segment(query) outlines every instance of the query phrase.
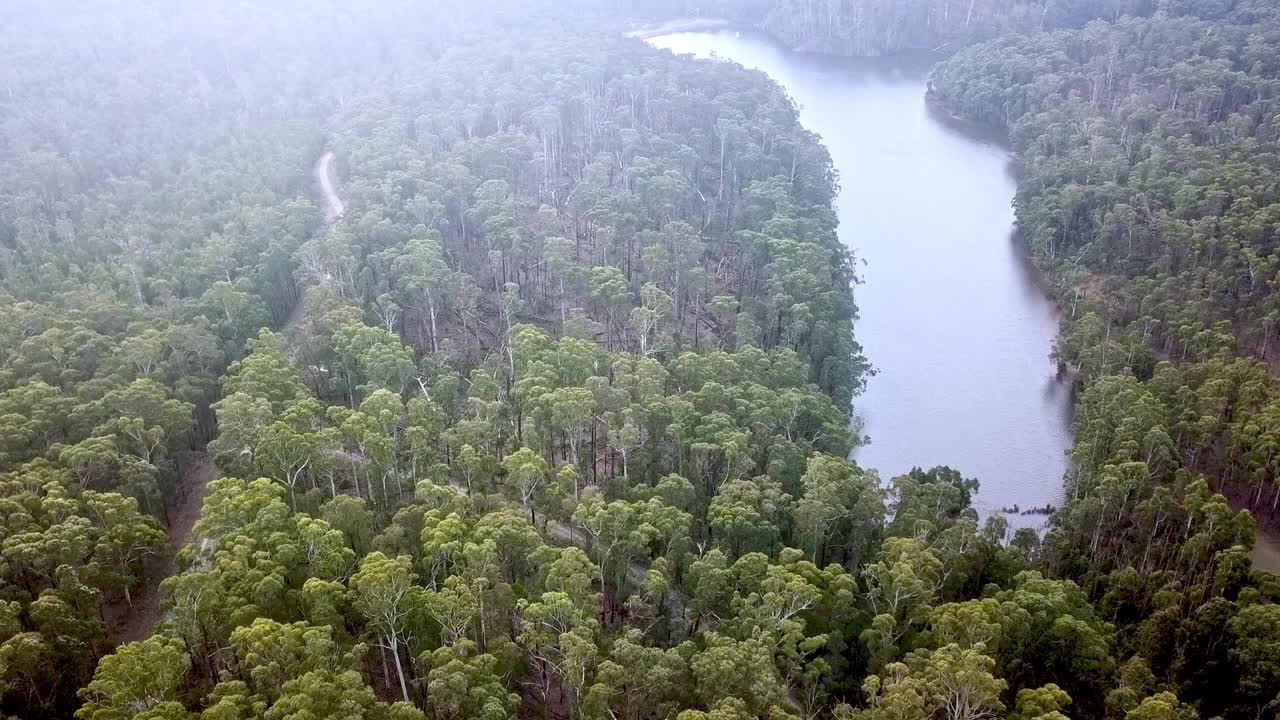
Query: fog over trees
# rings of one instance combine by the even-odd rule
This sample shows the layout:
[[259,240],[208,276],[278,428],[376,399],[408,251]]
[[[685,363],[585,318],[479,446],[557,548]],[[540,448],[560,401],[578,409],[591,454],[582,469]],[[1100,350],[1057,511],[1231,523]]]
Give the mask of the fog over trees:
[[[1256,527],[1276,520],[1280,393],[1274,380],[1276,88],[1280,16],[1265,2],[876,1],[707,3],[529,2],[13,1],[0,54],[0,717],[33,719],[579,718],[583,720],[1212,718],[1264,720],[1280,713],[1280,577],[1249,564]],[[978,515],[971,502],[981,482],[943,465],[889,478],[847,459],[863,438],[850,413],[873,368],[853,334],[860,264],[836,234],[837,173],[820,139],[800,124],[794,102],[765,74],[661,52],[626,31],[695,14],[763,28],[792,47],[844,55],[944,50],[929,95],[951,114],[1006,131],[1023,168],[1016,205],[1020,233],[1064,313],[1056,357],[1080,389],[1066,501],[1041,534]]]

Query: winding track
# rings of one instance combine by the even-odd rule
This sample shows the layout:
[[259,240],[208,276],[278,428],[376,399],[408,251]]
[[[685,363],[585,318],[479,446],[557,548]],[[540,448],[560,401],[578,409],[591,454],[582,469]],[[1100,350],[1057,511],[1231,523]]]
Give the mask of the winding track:
[[146,582],[137,589],[132,607],[122,608],[123,614],[116,618],[114,633],[119,644],[144,640],[152,634],[162,618],[160,607],[160,583],[175,572],[176,556],[186,545],[201,511],[208,483],[217,476],[216,465],[202,452],[182,478],[177,503],[172,512],[168,541],[161,555],[149,564]]
[[[322,197],[327,230],[343,216],[345,207],[336,191],[336,172],[333,165],[335,157],[332,151],[323,154],[317,161],[313,169],[313,175]],[[588,544],[587,538],[581,533],[576,531],[567,524],[555,520],[546,524],[546,532],[558,544],[583,546]],[[648,568],[640,564],[636,563],[629,566],[626,573],[629,581],[639,586],[645,581]],[[677,616],[682,615],[687,601],[681,593],[673,588],[669,593],[668,601]],[[298,321],[302,314],[303,304],[300,300],[286,323],[286,327]],[[465,489],[452,485],[446,485],[449,489],[460,495],[465,495]]]
[[331,225],[345,213],[345,207],[336,191],[336,172],[333,166],[335,157],[333,152],[327,150],[317,161],[312,171],[322,195],[326,224]]
[[1255,535],[1255,545],[1250,555],[1255,569],[1280,573],[1280,540],[1259,529]]
[[[146,580],[137,590],[132,607],[119,608],[116,612],[109,612],[115,637],[120,644],[143,640],[153,634],[163,617],[160,608],[160,583],[175,572],[175,563],[178,553],[192,540],[193,526],[200,516],[208,483],[218,476],[217,467],[206,454],[200,453],[183,477],[179,486],[177,503],[172,513],[168,541],[162,555],[149,564]],[[312,171],[320,196],[325,222],[320,232],[325,232],[344,215],[345,207],[336,191],[336,173],[333,166],[334,152],[327,151],[316,161]],[[304,303],[299,299],[280,329],[284,329],[299,321],[303,315]]]
[[[135,604],[115,623],[115,636],[121,644],[145,639],[153,633],[163,617],[160,611],[160,582],[174,573],[176,556],[193,538],[193,527],[201,512],[208,483],[218,476],[217,467],[206,455],[201,454],[196,462],[183,477],[169,532],[169,541],[162,556],[153,566],[146,583],[138,589]],[[344,215],[345,207],[335,189],[334,154],[327,150],[313,166],[313,175],[322,200],[325,222],[321,232],[327,231]],[[588,546],[588,539],[565,523],[551,520],[546,527],[547,534],[558,544]],[[684,615],[687,599],[680,591],[672,588],[667,599],[675,617]],[[634,562],[627,569],[627,579],[638,586],[644,582],[649,568]],[[299,299],[281,329],[294,325],[303,317],[304,303]],[[465,495],[465,490],[448,484],[449,489],[460,495]]]

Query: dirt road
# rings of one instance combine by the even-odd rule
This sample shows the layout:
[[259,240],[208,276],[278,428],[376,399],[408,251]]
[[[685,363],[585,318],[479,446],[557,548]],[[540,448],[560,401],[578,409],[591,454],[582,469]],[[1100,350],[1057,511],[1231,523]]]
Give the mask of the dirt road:
[[152,634],[161,619],[159,584],[175,572],[176,556],[191,538],[193,527],[200,515],[208,483],[217,476],[216,465],[201,452],[182,480],[176,505],[171,514],[168,542],[161,556],[149,563],[147,581],[136,591],[132,608],[126,605],[114,606],[106,612],[116,638],[121,644],[145,639]]
[[[108,608],[105,613],[115,638],[121,643],[143,640],[152,634],[162,619],[159,586],[162,581],[174,573],[176,556],[187,544],[193,541],[193,526],[200,516],[208,483],[219,475],[216,466],[204,453],[200,453],[181,481],[176,505],[172,512],[168,543],[162,555],[148,563],[146,580],[136,591],[132,608],[125,604]],[[345,209],[336,191],[336,174],[333,167],[334,153],[326,152],[314,163],[313,174],[319,191],[326,222],[322,233],[341,217]],[[281,329],[285,329],[300,319],[304,303],[299,301]]]
[[333,152],[325,152],[314,165],[313,174],[321,193],[326,224],[330,225],[343,215],[345,207],[336,191],[336,172],[333,166],[335,157]]
[[1280,573],[1280,542],[1273,537],[1266,534],[1261,530],[1256,532],[1254,548],[1250,554],[1255,569],[1263,570]]

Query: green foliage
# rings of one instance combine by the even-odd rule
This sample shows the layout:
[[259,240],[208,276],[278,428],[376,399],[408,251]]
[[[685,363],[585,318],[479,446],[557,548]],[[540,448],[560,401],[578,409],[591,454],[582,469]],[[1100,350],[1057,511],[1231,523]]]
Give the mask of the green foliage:
[[141,716],[175,717],[170,711],[154,712],[173,701],[178,695],[183,677],[191,666],[180,642],[174,639],[156,636],[145,641],[122,646],[112,655],[106,657],[99,664],[92,681],[81,693],[87,702],[75,715],[83,720],[111,720]]
[[[0,712],[34,718],[465,720],[536,716],[606,720],[867,717],[1061,720],[1066,717],[1274,718],[1280,649],[1274,583],[1247,566],[1254,521],[1212,492],[1205,476],[1247,487],[1254,507],[1274,498],[1280,407],[1267,367],[1230,356],[1235,341],[1265,356],[1273,329],[1273,18],[1250,2],[1222,10],[1138,3],[757,2],[726,6],[804,46],[859,52],[966,42],[1008,30],[1075,28],[970,50],[939,70],[933,94],[960,113],[1007,125],[1029,169],[1018,199],[1019,223],[1069,311],[1057,355],[1083,382],[1068,500],[1042,542],[980,521],[971,503],[978,483],[943,465],[882,481],[847,459],[855,442],[847,414],[868,368],[852,335],[854,260],[836,236],[831,159],[776,84],[733,65],[676,58],[620,36],[595,3],[493,2],[489,8],[451,1],[345,9],[285,2],[250,8],[186,4],[160,24],[142,7],[16,8],[0,64],[0,285],[0,560]],[[162,524],[178,497],[203,499],[201,514],[165,582],[154,636],[114,647],[104,617],[131,604],[148,573],[168,565]],[[329,148],[346,210],[327,221],[307,197],[314,158]],[[204,445],[223,477],[176,492],[183,471]],[[1129,10],[1152,17],[1083,24]]]
[[[1067,593],[1072,634],[1085,641],[1039,665],[1054,674],[1025,678],[1026,687],[1053,679],[1086,713],[1142,717],[1269,717],[1275,713],[1270,690],[1257,694],[1252,672],[1266,673],[1267,663],[1237,664],[1250,644],[1234,638],[1222,646],[1213,641],[1258,618],[1253,594],[1267,583],[1251,573],[1246,555],[1257,525],[1248,510],[1275,518],[1274,381],[1266,360],[1274,331],[1274,221],[1277,194],[1270,160],[1276,152],[1272,87],[1278,70],[1269,60],[1279,17],[1263,4],[1170,3],[1150,17],[1111,18],[1062,32],[1006,37],[964,50],[936,69],[930,94],[953,113],[1007,129],[1024,167],[1015,204],[1020,232],[1064,309],[1063,331],[1054,355],[1082,389],[1074,423],[1076,439],[1066,501],[1036,552],[1049,575],[1075,579],[1084,593]],[[1113,681],[1102,633],[1082,604],[1089,599],[1116,625],[1113,652],[1126,659]],[[975,614],[967,634],[985,635],[989,625]],[[1258,647],[1266,646],[1268,633],[1255,628]]]
[[869,707],[849,714],[852,718],[870,720],[892,720],[923,717],[978,718],[996,716],[1005,708],[1000,698],[1007,684],[991,674],[995,662],[983,653],[985,647],[979,644],[971,648],[948,645],[932,651],[917,651],[909,654],[904,662],[890,664],[878,675],[868,678],[863,690],[869,699]]
[[906,50],[941,50],[992,37],[1080,26],[1095,18],[1108,18],[1151,13],[1155,4],[1138,0],[1079,0],[1069,3],[1060,3],[1049,0],[992,0],[985,2],[955,3],[945,0],[767,0],[759,10],[749,3],[742,7],[729,9],[730,13],[739,12],[744,19],[756,22],[767,31],[798,49],[840,55],[863,56],[885,55]]

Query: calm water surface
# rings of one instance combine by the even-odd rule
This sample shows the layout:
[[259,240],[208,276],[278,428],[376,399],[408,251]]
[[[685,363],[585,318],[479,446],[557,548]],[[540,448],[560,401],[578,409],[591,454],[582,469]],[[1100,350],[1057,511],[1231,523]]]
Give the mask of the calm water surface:
[[[855,333],[878,372],[855,404],[871,443],[855,451],[856,460],[890,478],[916,466],[949,465],[982,481],[976,504],[985,514],[1016,504],[1022,508],[1059,503],[1069,443],[1070,388],[1056,380],[1049,354],[1057,326],[1054,309],[1039,288],[1012,237],[1014,183],[1007,150],[996,142],[956,128],[926,107],[927,60],[849,61],[793,53],[752,32],[666,34],[650,42],[678,53],[726,59],[767,73],[797,101],[803,125],[821,135],[840,174],[840,239],[855,251],[865,283],[856,289],[861,315]],[[1010,518],[1015,525],[1040,525],[1041,516]]]

